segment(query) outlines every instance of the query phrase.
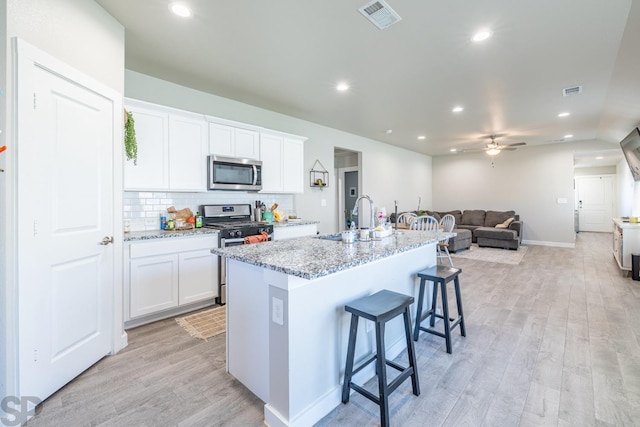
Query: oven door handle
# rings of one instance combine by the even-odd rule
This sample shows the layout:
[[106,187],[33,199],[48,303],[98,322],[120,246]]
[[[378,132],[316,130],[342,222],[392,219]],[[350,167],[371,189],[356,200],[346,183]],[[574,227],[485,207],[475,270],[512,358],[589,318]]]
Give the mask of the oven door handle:
[[223,248],[227,246],[227,244],[240,243],[244,243],[244,238],[233,238],[235,239],[222,238],[221,241],[221,248]]

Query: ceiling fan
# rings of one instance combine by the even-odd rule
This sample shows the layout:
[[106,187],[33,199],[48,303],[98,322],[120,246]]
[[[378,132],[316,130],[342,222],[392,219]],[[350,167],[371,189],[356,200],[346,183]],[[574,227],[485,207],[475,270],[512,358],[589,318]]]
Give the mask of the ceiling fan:
[[498,155],[502,150],[508,151],[512,151],[516,149],[515,147],[523,146],[527,144],[525,142],[521,142],[503,145],[499,144],[495,141],[495,139],[504,135],[489,135],[485,138],[490,138],[491,142],[487,144],[484,148],[470,149],[466,149],[462,152],[470,152],[484,150],[488,155],[493,156]]

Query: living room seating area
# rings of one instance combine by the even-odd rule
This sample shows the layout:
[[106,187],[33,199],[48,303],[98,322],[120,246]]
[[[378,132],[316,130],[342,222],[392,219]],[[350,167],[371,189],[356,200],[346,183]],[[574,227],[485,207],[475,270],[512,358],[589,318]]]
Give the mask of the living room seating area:
[[469,248],[472,243],[476,243],[481,247],[490,247],[517,250],[522,242],[523,223],[514,211],[471,210],[435,211],[427,211],[414,212],[419,215],[426,214],[434,217],[439,221],[444,215],[449,214],[453,215],[455,219],[455,227],[453,231],[458,235],[449,240],[449,251],[454,252]]

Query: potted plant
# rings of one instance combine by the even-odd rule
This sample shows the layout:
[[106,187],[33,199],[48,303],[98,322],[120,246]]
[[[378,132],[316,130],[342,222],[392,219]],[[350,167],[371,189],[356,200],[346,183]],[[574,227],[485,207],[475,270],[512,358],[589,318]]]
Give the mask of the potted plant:
[[124,139],[125,151],[127,160],[133,160],[135,166],[137,163],[137,146],[133,114],[125,110],[125,130]]

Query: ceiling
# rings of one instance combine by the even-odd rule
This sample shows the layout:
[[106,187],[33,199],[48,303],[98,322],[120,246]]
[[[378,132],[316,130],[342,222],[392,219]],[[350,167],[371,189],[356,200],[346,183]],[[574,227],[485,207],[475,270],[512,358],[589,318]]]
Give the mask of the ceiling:
[[[525,141],[527,146],[597,139],[609,143],[616,161],[621,157],[618,143],[640,120],[640,4],[631,0],[561,0],[515,1],[511,0],[445,1],[387,0],[402,20],[381,31],[357,11],[367,0],[326,0],[319,2],[292,0],[263,1],[221,0],[182,0],[194,11],[190,18],[179,18],[169,11],[170,0],[95,0],[125,26],[125,62],[128,69],[302,119],[433,156],[451,155],[450,149],[481,148],[488,142],[487,135],[502,134],[497,143],[506,144]],[[471,42],[472,34],[481,29],[489,29],[493,36],[481,43]],[[563,88],[582,86],[582,94],[563,96]],[[341,93],[335,89],[338,82],[348,82],[350,89]],[[453,106],[465,107],[461,113],[452,113]],[[569,117],[558,118],[559,112],[571,112]]]

